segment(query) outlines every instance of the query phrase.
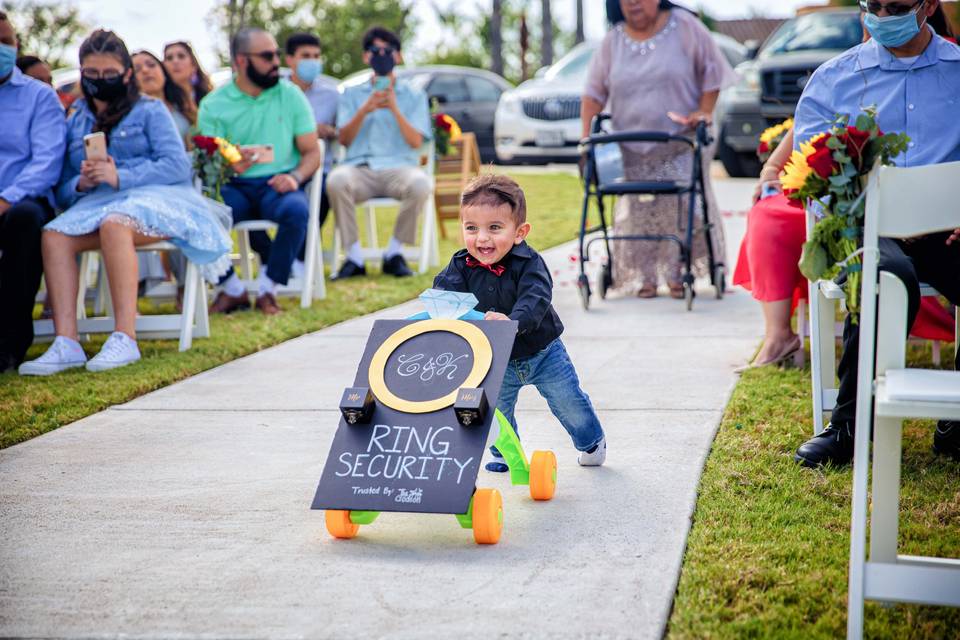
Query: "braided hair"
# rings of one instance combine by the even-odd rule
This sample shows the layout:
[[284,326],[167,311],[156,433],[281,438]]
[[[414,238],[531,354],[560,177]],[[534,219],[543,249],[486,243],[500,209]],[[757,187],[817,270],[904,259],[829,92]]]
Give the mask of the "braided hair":
[[104,54],[113,56],[124,66],[124,73],[131,70],[131,79],[126,83],[127,89],[125,94],[118,99],[108,103],[106,108],[99,112],[95,108],[92,95],[84,88],[82,89],[87,106],[94,113],[96,121],[92,132],[103,132],[108,138],[111,131],[132,109],[140,97],[139,87],[132,75],[132,59],[123,40],[112,31],[97,29],[81,45],[79,51],[79,59],[82,68],[84,58],[93,54]]

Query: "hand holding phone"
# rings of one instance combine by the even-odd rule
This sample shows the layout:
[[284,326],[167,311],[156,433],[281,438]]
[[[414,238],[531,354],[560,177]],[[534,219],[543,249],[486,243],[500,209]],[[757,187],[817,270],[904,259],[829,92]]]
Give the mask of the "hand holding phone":
[[390,88],[391,84],[391,79],[387,76],[375,76],[373,86],[375,91],[384,91]]

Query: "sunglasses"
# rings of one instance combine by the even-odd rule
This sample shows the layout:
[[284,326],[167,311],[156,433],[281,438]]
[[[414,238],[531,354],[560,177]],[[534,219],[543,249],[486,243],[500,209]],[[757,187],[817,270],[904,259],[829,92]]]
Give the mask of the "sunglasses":
[[390,55],[395,52],[395,48],[391,46],[381,47],[372,46],[367,49],[370,54]]
[[271,62],[275,60],[280,61],[280,50],[272,50],[274,51],[254,52],[244,52],[243,55],[258,57],[266,62]]
[[925,0],[919,0],[911,4],[897,3],[883,4],[877,1],[859,0],[860,9],[874,15],[878,15],[882,10],[886,10],[889,15],[898,17],[907,15],[920,5],[924,4]]

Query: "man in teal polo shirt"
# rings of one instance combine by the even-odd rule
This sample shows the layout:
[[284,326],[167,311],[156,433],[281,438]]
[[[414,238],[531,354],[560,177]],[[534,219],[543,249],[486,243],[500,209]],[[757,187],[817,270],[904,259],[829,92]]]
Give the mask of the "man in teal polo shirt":
[[[313,112],[302,91],[288,81],[279,79],[280,54],[276,41],[269,33],[257,28],[242,28],[231,40],[231,53],[235,74],[233,81],[206,96],[200,105],[199,128],[203,135],[222,137],[241,147],[243,160],[233,165],[238,174],[222,190],[223,201],[232,208],[234,223],[252,219],[263,219],[278,223],[278,228],[265,269],[259,273],[256,307],[270,316],[280,312],[275,296],[277,284],[287,284],[291,266],[304,239],[308,220],[308,199],[301,186],[316,173],[320,160]],[[211,311],[226,313],[251,307],[244,284],[232,270],[221,283],[222,288],[211,307]]]

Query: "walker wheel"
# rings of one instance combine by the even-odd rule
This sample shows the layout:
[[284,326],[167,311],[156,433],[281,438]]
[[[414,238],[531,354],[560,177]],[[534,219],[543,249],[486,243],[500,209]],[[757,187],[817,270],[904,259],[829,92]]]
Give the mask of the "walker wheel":
[[355,537],[359,531],[360,525],[354,524],[350,519],[350,512],[346,510],[327,510],[325,513],[325,520],[327,529],[331,536],[342,539],[349,539]]
[[686,311],[692,311],[695,294],[692,283],[683,283],[684,293],[684,298],[686,306]]
[[715,287],[716,299],[721,300],[724,295],[726,283],[725,276],[725,268],[722,264],[715,268],[713,282]]
[[556,487],[557,463],[555,454],[551,451],[535,451],[531,459],[529,473],[529,489],[531,497],[535,500],[542,501],[550,500],[554,495]]
[[499,541],[501,534],[503,517],[502,498],[500,492],[495,489],[477,489],[473,497],[473,507],[472,516],[474,539],[477,544],[495,544]]
[[578,292],[580,295],[582,305],[584,310],[588,310],[591,293],[588,277],[584,274],[580,274],[578,278],[577,285]]
[[598,292],[601,299],[605,299],[608,291],[613,285],[612,266],[608,263],[603,267],[601,275],[599,279],[598,288]]

